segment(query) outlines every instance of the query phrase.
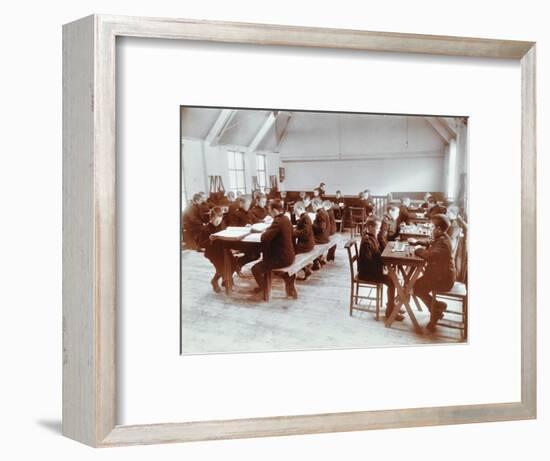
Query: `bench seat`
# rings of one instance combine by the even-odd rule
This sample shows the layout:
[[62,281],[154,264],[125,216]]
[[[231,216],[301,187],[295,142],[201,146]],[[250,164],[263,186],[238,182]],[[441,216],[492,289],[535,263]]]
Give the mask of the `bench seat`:
[[293,263],[286,267],[274,269],[271,271],[277,275],[285,275],[291,276],[296,274],[309,264],[313,263],[313,261],[321,256],[331,248],[336,245],[336,240],[331,237],[331,239],[328,243],[315,245],[312,250],[306,253],[300,253],[296,255]]
[[308,265],[313,263],[316,259],[322,256],[326,252],[337,245],[337,242],[335,236],[331,236],[328,243],[315,245],[313,249],[306,253],[300,253],[296,255],[293,263],[286,267],[274,269],[266,274],[266,291],[264,294],[264,299],[269,302],[271,290],[271,274],[283,277],[294,277],[297,273]]

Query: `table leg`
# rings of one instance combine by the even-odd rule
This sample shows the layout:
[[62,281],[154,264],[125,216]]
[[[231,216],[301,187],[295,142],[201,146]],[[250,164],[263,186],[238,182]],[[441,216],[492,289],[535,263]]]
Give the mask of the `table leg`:
[[388,266],[388,275],[392,281],[394,285],[396,291],[396,295],[394,302],[394,307],[390,316],[386,319],[385,326],[388,327],[392,324],[400,310],[401,305],[402,305],[405,298],[405,295],[402,288],[397,276],[394,266]]
[[413,324],[414,328],[417,332],[421,331],[420,325],[419,325],[409,302],[413,286],[418,276],[420,271],[415,267],[412,274],[408,273],[408,279],[402,287],[399,281],[395,270],[391,265],[388,269],[388,274],[394,284],[399,300],[395,305],[391,315],[386,321],[385,326],[390,327],[399,312],[401,305],[404,306]]
[[268,269],[264,277],[264,291],[263,295],[264,299],[266,302],[270,301],[272,282],[272,273],[270,269]]
[[232,253],[230,248],[224,248],[224,271],[223,278],[225,285],[225,291],[228,296],[231,292],[233,287],[232,270]]
[[[411,274],[406,287],[407,299],[405,306],[408,312],[416,331],[418,332],[423,331],[418,323],[413,311],[408,301],[410,299],[413,289],[415,283],[419,276],[421,272],[421,267],[414,267]],[[415,300],[417,299],[413,296],[412,296]]]

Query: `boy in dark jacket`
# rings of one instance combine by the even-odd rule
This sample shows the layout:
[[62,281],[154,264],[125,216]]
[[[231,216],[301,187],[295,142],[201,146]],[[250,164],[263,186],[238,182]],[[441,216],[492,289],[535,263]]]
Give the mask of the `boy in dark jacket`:
[[200,248],[199,235],[203,226],[203,218],[201,206],[202,202],[202,196],[198,193],[193,196],[192,202],[186,209],[183,214],[183,226],[185,242],[192,249]]
[[361,206],[365,209],[365,213],[367,217],[373,214],[375,210],[375,205],[373,201],[371,200],[370,195],[370,191],[367,189],[361,192],[360,191],[359,197],[360,197],[362,201],[362,205]]
[[402,201],[401,205],[399,209],[399,214],[397,220],[397,228],[399,229],[402,223],[406,225],[410,224],[409,210],[410,202],[410,198],[408,197],[404,197]]
[[268,211],[266,207],[267,199],[266,195],[262,193],[257,195],[256,204],[249,210],[254,219],[259,222],[264,220],[268,216]]
[[221,207],[213,207],[210,212],[210,220],[202,229],[200,233],[200,245],[205,248],[204,256],[212,263],[215,269],[215,273],[211,281],[212,288],[217,293],[221,291],[221,289],[218,283],[220,278],[222,277],[224,264],[224,251],[219,240],[212,239],[211,236],[216,233],[225,229],[226,225],[223,221],[223,213]]
[[[226,226],[245,227],[253,224],[259,222],[250,211],[252,199],[251,195],[241,195],[237,200],[238,206],[234,211],[229,210],[226,220]],[[260,254],[256,251],[252,250],[244,251],[244,255],[237,259],[237,271],[240,275],[241,268],[247,264],[260,258]]]
[[[313,232],[311,219],[305,209],[303,202],[296,202],[294,206],[294,212],[296,219],[296,226],[293,232],[293,236],[295,239],[295,254],[310,252],[314,247],[315,243]],[[304,277],[303,280],[305,280],[312,274],[310,264],[303,269],[304,273]]]
[[400,229],[397,224],[399,213],[399,208],[395,205],[388,205],[385,213],[382,219],[381,226],[380,230],[378,234],[378,239],[381,246],[383,249],[387,245],[388,241],[396,240],[399,236]]
[[344,216],[344,210],[345,208],[344,199],[342,195],[340,190],[337,190],[335,194],[335,204],[333,208],[335,219],[342,220]]
[[[273,218],[272,224],[261,234],[261,241],[264,246],[263,258],[252,267],[252,273],[259,287],[253,291],[258,292],[265,292],[265,274],[273,269],[289,266],[294,262],[295,254],[293,240],[293,230],[291,222],[284,214],[283,205],[279,199],[273,199],[270,204],[270,213]],[[285,283],[287,295],[297,299],[297,295],[294,285],[295,276],[285,278]]]
[[[380,229],[380,222],[378,218],[372,216],[366,219],[365,231],[362,237],[357,261],[358,277],[362,280],[369,282],[376,282],[385,284],[387,287],[387,296],[388,300],[385,315],[387,319],[392,313],[394,305],[395,289],[392,281],[388,275],[384,274],[383,269],[383,265],[381,257],[384,247],[380,245],[380,240],[377,236]],[[395,320],[402,321],[404,317],[399,313]]]
[[236,201],[238,205],[233,209],[229,209],[226,219],[227,226],[244,227],[255,223],[259,221],[250,211],[252,201],[252,197],[249,195],[241,195]]
[[[438,301],[434,302],[431,291],[449,291],[453,286],[456,279],[456,272],[453,258],[452,245],[451,240],[447,232],[450,225],[450,220],[446,215],[438,214],[431,217],[431,221],[434,225],[433,236],[434,240],[428,244],[428,249],[419,248],[414,251],[416,255],[426,260],[427,264],[421,277],[416,282],[414,286],[414,292],[427,306],[431,314],[427,329],[431,331],[435,329],[437,323],[443,316],[447,306],[444,302]],[[422,245],[422,241],[417,243]]]
[[329,242],[330,232],[330,219],[328,213],[326,212],[320,199],[314,199],[311,204],[313,212],[316,212],[316,217],[313,223],[313,230],[315,242],[317,244],[323,244]]
[[[315,244],[321,244],[328,243],[330,239],[330,220],[327,213],[324,209],[321,199],[314,199],[311,203],[312,210],[317,214],[312,226],[314,236]],[[321,266],[326,264],[326,262],[322,256],[315,260],[312,269],[315,270],[319,270]]]
[[315,244],[311,219],[306,211],[303,202],[296,202],[294,206],[294,211],[297,223],[293,233],[294,238],[296,238],[295,250],[295,254],[308,252],[312,250]]
[[[329,231],[330,237],[336,233],[336,223],[335,216],[333,208],[333,203],[326,199],[323,203],[323,207],[327,214],[329,218]],[[335,256],[336,246],[332,246],[329,250],[327,254],[327,261],[335,261]]]

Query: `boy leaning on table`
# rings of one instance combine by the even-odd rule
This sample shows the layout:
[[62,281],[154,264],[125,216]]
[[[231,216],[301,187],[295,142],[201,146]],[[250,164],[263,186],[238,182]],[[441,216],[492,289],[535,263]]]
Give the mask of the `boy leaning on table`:
[[[204,255],[212,264],[215,269],[215,274],[211,280],[211,284],[214,292],[218,293],[222,290],[219,285],[219,281],[222,277],[224,265],[224,251],[220,241],[211,239],[212,235],[223,230],[227,227],[223,221],[223,210],[219,207],[215,207],[210,210],[209,221],[205,226],[203,226],[199,235],[199,240],[201,247],[205,248]],[[236,265],[234,257],[231,262],[235,271]]]
[[[394,308],[395,288],[393,283],[390,277],[384,273],[384,266],[381,257],[384,247],[380,242],[378,235],[380,231],[380,220],[374,216],[369,216],[366,221],[366,230],[362,235],[357,262],[358,276],[362,281],[382,283],[387,286],[387,304],[385,314],[386,318],[390,317]],[[402,321],[405,317],[399,312],[394,320]]]
[[431,217],[431,221],[434,227],[433,232],[433,241],[426,243],[420,242],[413,239],[409,239],[409,243],[415,243],[421,245],[427,245],[427,248],[416,248],[415,255],[426,260],[427,264],[422,275],[416,282],[414,286],[414,292],[426,305],[430,311],[430,320],[427,326],[428,331],[434,331],[436,327],[437,322],[442,318],[447,307],[446,303],[439,301],[435,301],[431,295],[431,291],[444,292],[451,290],[456,279],[456,273],[453,256],[451,239],[447,233],[450,223],[449,218],[443,214],[437,214]]

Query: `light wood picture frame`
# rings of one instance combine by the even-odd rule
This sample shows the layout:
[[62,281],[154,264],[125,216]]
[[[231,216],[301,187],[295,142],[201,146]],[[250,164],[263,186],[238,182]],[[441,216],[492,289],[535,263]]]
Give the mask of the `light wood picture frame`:
[[[534,42],[423,35],[256,24],[92,15],[63,26],[63,435],[95,447],[315,433],[527,419],[536,418],[536,87],[536,51]],[[230,420],[125,426],[117,424],[116,349],[116,137],[115,76],[116,39],[121,36],[308,47],[348,49],[441,55],[515,59],[521,62],[522,137],[521,144],[522,235],[521,241],[521,401],[504,403],[270,417]]]

